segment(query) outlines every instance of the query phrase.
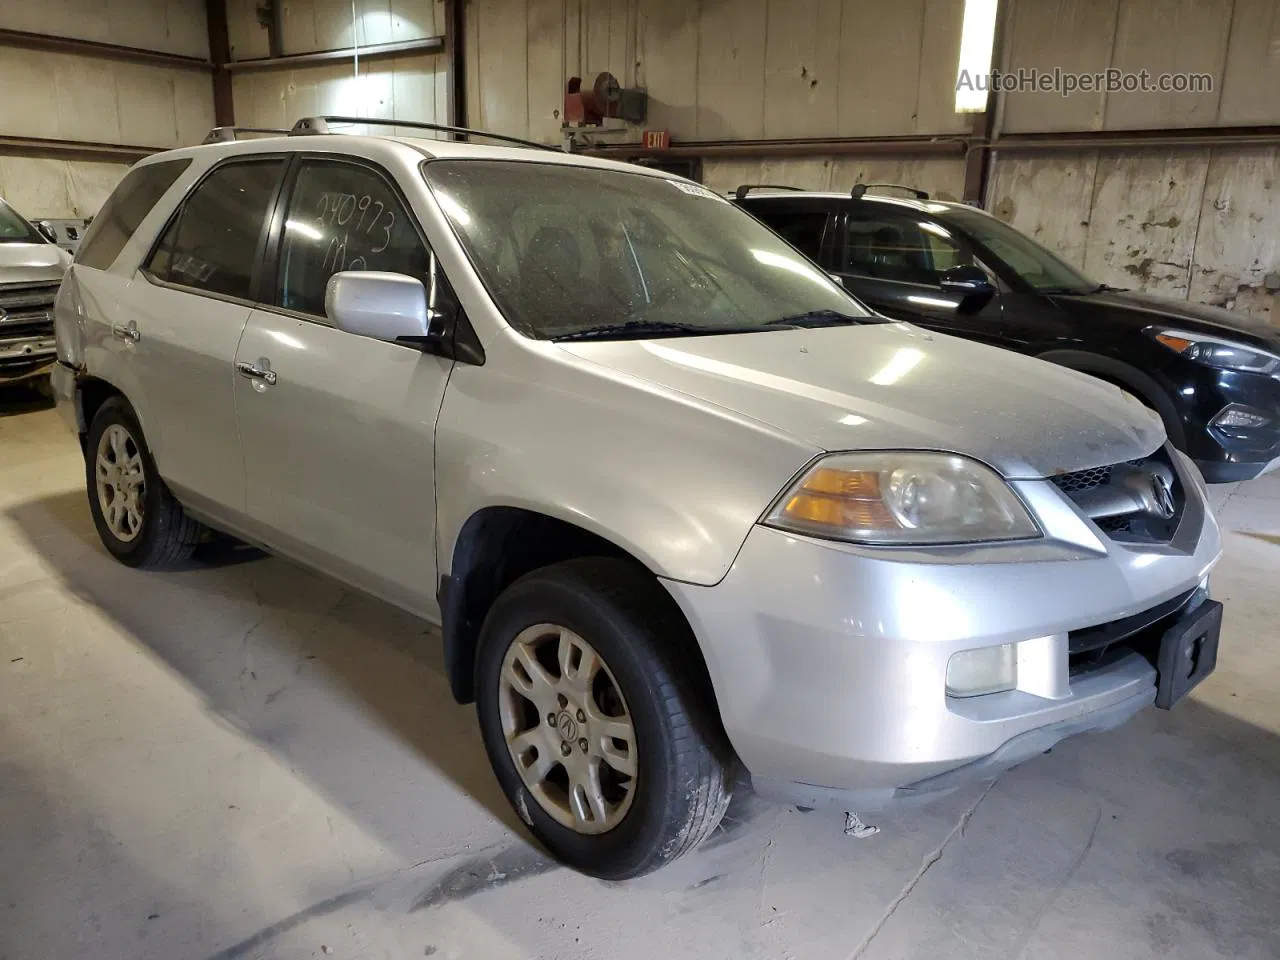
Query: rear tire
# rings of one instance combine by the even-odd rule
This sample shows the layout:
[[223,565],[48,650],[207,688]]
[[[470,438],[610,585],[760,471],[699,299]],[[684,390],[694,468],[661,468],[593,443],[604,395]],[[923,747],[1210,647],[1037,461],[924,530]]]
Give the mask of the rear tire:
[[[718,826],[731,797],[731,754],[708,693],[697,679],[704,672],[688,645],[696,642],[673,600],[651,575],[629,563],[607,558],[584,558],[550,566],[522,577],[499,596],[482,625],[477,662],[477,711],[485,745],[499,782],[522,821],[554,856],[582,872],[609,881],[648,874],[693,849]],[[590,802],[582,784],[596,788]]]
[[86,475],[89,504],[96,529],[105,547],[119,561],[131,567],[161,569],[176,566],[188,560],[205,532],[201,524],[189,517],[161,479],[133,408],[119,396],[106,400],[95,414],[85,444]]

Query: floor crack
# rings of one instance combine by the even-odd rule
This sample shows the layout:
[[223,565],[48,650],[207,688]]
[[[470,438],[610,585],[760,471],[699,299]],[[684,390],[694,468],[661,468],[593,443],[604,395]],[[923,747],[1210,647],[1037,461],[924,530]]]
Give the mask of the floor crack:
[[1026,950],[1034,933],[1039,926],[1044,916],[1057,900],[1076,874],[1095,842],[1102,817],[1102,808],[1100,803],[1086,842],[1068,870],[1053,892],[1038,909],[1020,937],[1015,951],[1012,955],[1015,960],[1022,957]]
[[920,867],[898,895],[889,905],[868,933],[850,955],[848,960],[859,960],[863,957],[885,925],[909,897],[930,869],[941,859],[947,848],[957,836],[962,836],[967,825],[984,799],[994,787],[997,781],[993,780],[962,815],[938,847],[924,858]]

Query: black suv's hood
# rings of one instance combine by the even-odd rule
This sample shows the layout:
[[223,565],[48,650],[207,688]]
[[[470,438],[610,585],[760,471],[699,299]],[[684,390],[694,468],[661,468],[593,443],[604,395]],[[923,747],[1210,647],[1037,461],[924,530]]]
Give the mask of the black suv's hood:
[[1123,291],[1107,291],[1083,296],[1056,296],[1052,298],[1059,306],[1074,314],[1087,313],[1140,327],[1163,324],[1188,331],[1220,336],[1242,338],[1273,350],[1280,347],[1280,331],[1263,321],[1218,307],[1142,293]]

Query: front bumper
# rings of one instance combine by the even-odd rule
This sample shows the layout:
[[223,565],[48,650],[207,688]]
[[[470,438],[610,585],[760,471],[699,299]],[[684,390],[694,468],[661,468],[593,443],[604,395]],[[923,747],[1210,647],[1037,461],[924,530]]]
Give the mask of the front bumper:
[[[1216,483],[1249,480],[1280,466],[1280,380],[1273,376],[1215,369],[1186,361],[1188,369],[1175,393],[1185,425],[1187,452],[1196,462],[1207,482]],[[1219,418],[1231,408],[1244,410],[1263,419],[1263,423],[1246,427],[1225,425]]]
[[0,338],[0,384],[15,383],[47,374],[56,359],[56,349],[53,334],[46,336]]
[[[1156,670],[1136,652],[1090,672],[1071,673],[1067,633],[1132,616],[1199,588],[1221,553],[1220,534],[1184,459],[1177,460],[1188,492],[1187,508],[1172,542],[1155,546],[1119,543],[1104,537],[1049,481],[1018,481],[1014,486],[1042,520],[1047,537],[1035,542],[983,547],[885,550],[810,539],[763,527],[754,527],[726,578],[713,588],[666,582],[699,637],[728,736],[759,792],[811,806],[839,802],[850,808],[872,809],[890,800],[946,788],[1026,759],[1067,735],[1115,726],[1154,700]],[[955,652],[1017,642],[1017,690],[964,699],[946,696],[947,663]]]

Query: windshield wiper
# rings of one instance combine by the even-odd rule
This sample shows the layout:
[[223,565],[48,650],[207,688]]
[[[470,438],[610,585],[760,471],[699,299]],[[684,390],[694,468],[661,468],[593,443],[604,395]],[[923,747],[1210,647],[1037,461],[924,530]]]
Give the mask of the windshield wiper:
[[782,317],[765,325],[771,328],[783,327],[802,328],[812,328],[833,326],[854,325],[878,321],[872,317],[856,317],[844,314],[835,310],[823,309]]
[[676,322],[633,320],[628,322],[600,325],[557,335],[550,338],[554,342],[613,339],[642,339],[654,336],[693,336],[748,332],[761,329],[757,327],[714,327]]

